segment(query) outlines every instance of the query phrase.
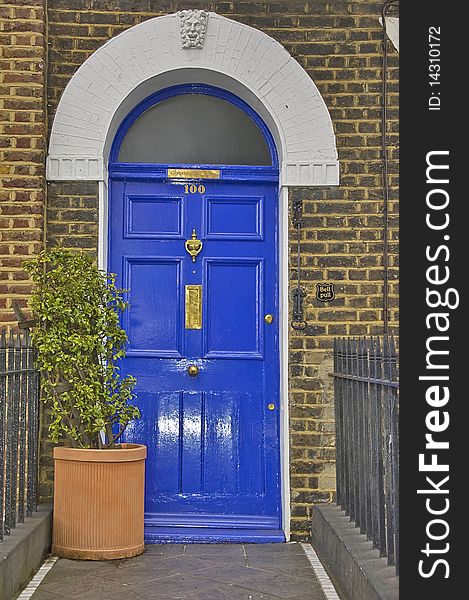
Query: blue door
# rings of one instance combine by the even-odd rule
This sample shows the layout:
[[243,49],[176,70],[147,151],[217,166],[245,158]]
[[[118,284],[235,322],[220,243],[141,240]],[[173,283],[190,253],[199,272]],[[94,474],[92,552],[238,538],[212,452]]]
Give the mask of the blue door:
[[147,444],[145,527],[146,541],[284,541],[281,525],[279,433],[278,187],[274,177],[260,177],[256,169],[245,169],[241,178],[229,167],[210,167],[216,179],[205,179],[207,171],[184,170],[188,166],[139,172],[135,164],[132,169],[111,171],[110,270],[118,274],[119,284],[128,290],[130,305],[123,322],[129,339],[123,370],[137,377],[136,393],[142,419],[129,426],[125,440]]

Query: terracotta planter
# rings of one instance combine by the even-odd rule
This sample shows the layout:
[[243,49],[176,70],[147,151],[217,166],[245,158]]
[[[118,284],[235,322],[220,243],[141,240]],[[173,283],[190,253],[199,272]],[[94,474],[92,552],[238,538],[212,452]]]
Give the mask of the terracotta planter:
[[54,503],[52,553],[66,558],[96,560],[125,558],[135,556],[143,552],[144,548],[144,469],[147,446],[134,444],[122,444],[118,450],[93,450],[58,447],[54,449],[55,474],[54,479]]

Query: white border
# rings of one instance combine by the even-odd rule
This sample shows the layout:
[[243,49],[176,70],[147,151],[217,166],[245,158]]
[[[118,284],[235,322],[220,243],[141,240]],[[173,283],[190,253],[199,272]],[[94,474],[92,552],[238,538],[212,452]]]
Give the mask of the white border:
[[289,407],[288,363],[289,341],[289,300],[288,296],[289,284],[289,259],[288,236],[288,209],[289,203],[288,186],[283,186],[280,181],[279,204],[279,331],[280,375],[280,468],[283,530],[287,541],[290,541],[290,521],[291,517],[290,494]]
[[58,560],[58,556],[49,556],[45,561],[39,569],[23,591],[16,598],[16,600],[29,600],[33,595],[37,589],[44,579],[47,574],[57,561]]
[[326,598],[326,600],[341,600],[335,588],[311,544],[307,543],[300,543],[301,546],[310,563],[313,570],[318,580]]

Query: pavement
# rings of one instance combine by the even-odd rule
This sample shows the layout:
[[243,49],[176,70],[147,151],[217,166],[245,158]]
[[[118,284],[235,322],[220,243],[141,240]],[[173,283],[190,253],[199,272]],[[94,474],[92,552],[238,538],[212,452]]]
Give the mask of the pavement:
[[235,544],[147,545],[143,554],[135,558],[109,561],[76,561],[59,558],[32,596],[30,600],[116,600],[121,597],[127,600],[261,600],[327,600],[314,572],[300,544],[296,543],[273,544]]

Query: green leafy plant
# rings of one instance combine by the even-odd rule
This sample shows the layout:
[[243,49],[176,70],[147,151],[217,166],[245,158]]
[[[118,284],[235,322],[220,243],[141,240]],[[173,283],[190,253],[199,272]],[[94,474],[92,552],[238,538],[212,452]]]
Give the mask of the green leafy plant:
[[67,437],[73,447],[90,448],[113,448],[130,421],[140,416],[138,408],[132,405],[135,378],[130,376],[122,377],[119,372],[118,361],[125,355],[124,346],[128,336],[119,324],[119,316],[127,307],[123,292],[115,286],[116,276],[99,270],[88,254],[62,249],[41,252],[39,256],[24,263],[24,267],[35,285],[30,301],[35,324],[32,331],[33,342],[37,350],[37,365],[41,373],[43,399],[51,407],[52,419],[49,430],[53,442]]

